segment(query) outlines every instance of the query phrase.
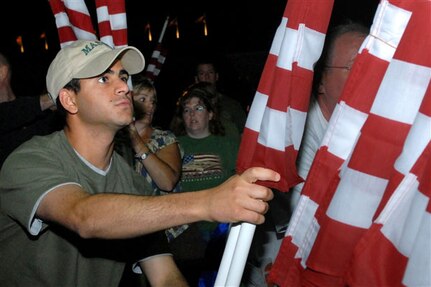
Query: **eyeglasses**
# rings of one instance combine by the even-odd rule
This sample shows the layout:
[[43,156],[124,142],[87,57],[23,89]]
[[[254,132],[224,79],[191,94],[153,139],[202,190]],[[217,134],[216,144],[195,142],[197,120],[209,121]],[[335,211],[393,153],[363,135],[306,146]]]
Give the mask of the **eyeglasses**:
[[201,105],[197,105],[197,106],[191,108],[187,107],[184,107],[183,111],[183,115],[187,115],[191,114],[192,110],[193,112],[202,113],[205,109],[206,111],[206,107]]
[[347,71],[350,71],[351,69],[351,67],[347,66],[324,66],[325,69],[343,69]]

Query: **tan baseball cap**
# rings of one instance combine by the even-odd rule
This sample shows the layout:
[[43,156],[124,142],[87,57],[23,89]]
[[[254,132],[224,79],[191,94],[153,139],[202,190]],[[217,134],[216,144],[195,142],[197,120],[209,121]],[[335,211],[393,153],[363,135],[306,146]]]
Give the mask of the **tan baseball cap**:
[[47,89],[51,99],[55,102],[61,89],[73,79],[89,78],[97,76],[102,74],[112,65],[115,60],[119,58],[124,68],[130,75],[140,73],[144,68],[145,64],[145,60],[143,55],[137,48],[130,46],[115,49],[100,41],[78,40],[60,50],[48,68],[46,79]]

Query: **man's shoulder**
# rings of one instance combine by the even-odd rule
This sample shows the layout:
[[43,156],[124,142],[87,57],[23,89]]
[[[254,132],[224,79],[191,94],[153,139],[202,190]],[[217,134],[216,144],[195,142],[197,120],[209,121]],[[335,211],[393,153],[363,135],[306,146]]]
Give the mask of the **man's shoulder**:
[[20,148],[27,148],[36,146],[42,148],[55,148],[58,144],[64,140],[64,133],[61,131],[56,131],[52,133],[47,135],[36,135],[21,145]]
[[30,158],[34,159],[35,157],[42,158],[50,158],[55,154],[64,153],[65,145],[63,144],[65,140],[64,133],[58,131],[52,133],[48,135],[40,136],[34,136],[30,139],[19,146],[10,154],[8,158],[13,158],[14,160],[23,161],[29,160]]

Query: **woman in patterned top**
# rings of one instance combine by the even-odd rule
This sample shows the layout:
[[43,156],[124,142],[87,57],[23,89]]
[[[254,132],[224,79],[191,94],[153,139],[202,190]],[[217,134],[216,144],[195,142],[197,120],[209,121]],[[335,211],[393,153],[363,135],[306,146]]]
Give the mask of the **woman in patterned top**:
[[181,170],[181,156],[179,147],[175,136],[172,132],[153,127],[152,124],[153,116],[156,110],[157,100],[156,89],[149,79],[141,77],[142,78],[133,78],[133,97],[135,113],[135,121],[129,125],[128,130],[134,152],[142,156],[138,157],[134,157],[134,162],[135,170],[146,178],[153,187],[156,195],[164,194],[168,192],[177,191]]
[[[116,146],[119,153],[123,155],[134,167],[135,171],[144,176],[153,188],[153,195],[163,195],[172,192],[177,192],[181,190],[179,182],[181,171],[181,165],[182,157],[176,136],[170,130],[163,130],[152,126],[153,116],[155,112],[157,104],[157,96],[155,87],[149,79],[141,76],[132,77],[133,89],[132,93],[133,99],[135,120],[116,138],[117,142]],[[165,233],[169,241],[181,234],[184,230],[188,228],[187,224],[166,229]],[[132,150],[132,156],[129,155]]]

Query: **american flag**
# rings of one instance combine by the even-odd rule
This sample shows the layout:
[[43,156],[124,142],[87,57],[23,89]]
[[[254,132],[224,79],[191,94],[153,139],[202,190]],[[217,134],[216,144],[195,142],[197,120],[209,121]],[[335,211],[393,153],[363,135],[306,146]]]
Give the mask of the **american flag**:
[[[76,40],[97,40],[96,32],[92,24],[91,16],[88,10],[84,0],[49,0],[55,18],[61,48]],[[98,24],[100,35],[100,40],[113,47],[121,47],[127,45],[127,26],[125,6],[124,0],[96,0],[96,9]]]
[[332,116],[321,146],[315,158],[276,260],[268,279],[272,283],[282,286],[431,286],[431,206],[430,202],[431,188],[431,90],[430,86],[431,72],[431,0],[418,1],[404,0],[382,0],[377,9],[369,35],[363,43],[351,71],[342,95]]
[[222,177],[223,173],[222,163],[220,158],[218,155],[210,154],[187,154],[184,156],[182,174],[181,181],[192,181],[197,179],[201,180],[204,178],[218,178]]

